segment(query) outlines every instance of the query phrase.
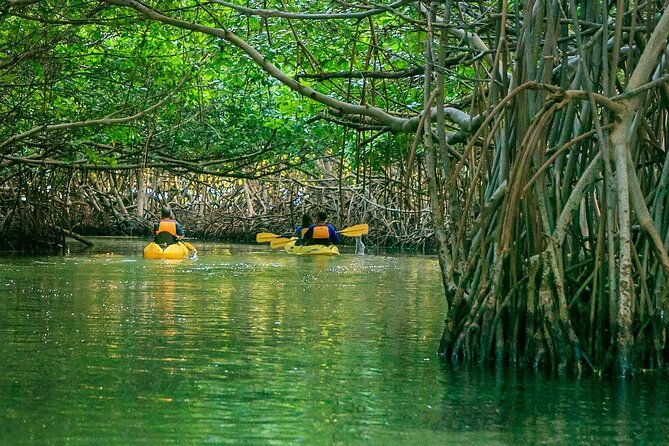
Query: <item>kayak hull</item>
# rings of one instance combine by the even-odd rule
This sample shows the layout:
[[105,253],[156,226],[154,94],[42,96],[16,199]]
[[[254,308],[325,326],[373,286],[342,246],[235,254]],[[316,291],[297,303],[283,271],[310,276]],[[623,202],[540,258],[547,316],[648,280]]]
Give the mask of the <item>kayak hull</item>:
[[295,245],[295,241],[291,241],[283,248],[287,253],[300,256],[332,256],[339,255],[339,251],[337,245],[329,245],[329,246],[317,244],[311,245]]
[[144,259],[183,259],[187,257],[189,251],[187,247],[181,242],[170,245],[163,249],[162,247],[152,241],[143,249]]

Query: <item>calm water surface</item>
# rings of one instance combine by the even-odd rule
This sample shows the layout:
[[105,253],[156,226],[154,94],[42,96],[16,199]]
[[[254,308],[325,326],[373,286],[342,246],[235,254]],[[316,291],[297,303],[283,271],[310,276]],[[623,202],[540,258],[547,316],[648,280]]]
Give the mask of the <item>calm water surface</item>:
[[437,261],[432,257],[343,255],[331,259],[300,258],[266,250],[263,246],[203,245],[198,259],[179,261],[146,261],[141,258],[142,241],[102,241],[94,252],[57,257],[0,257],[0,444],[148,444],[153,445],[176,444],[473,444],[669,444],[669,381],[664,373],[649,373],[628,382],[556,380],[529,372],[512,374],[444,364],[435,355],[443,324],[444,306]]

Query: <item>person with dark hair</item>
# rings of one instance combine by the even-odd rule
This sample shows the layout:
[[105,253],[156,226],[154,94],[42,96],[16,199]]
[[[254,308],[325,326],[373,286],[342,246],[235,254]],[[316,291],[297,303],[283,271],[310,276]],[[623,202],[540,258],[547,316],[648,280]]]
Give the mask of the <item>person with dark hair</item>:
[[311,225],[304,235],[305,243],[307,245],[319,244],[328,246],[333,244],[335,245],[339,244],[339,239],[336,230],[333,225],[327,222],[327,214],[320,210],[317,214],[317,223]]
[[295,233],[294,231],[293,236],[296,236],[298,240],[294,243],[299,246],[304,244],[304,235],[308,230],[313,223],[312,217],[308,213],[304,213],[302,217],[302,221],[300,225],[296,226]]
[[185,235],[183,228],[180,223],[175,220],[171,207],[165,206],[161,210],[161,219],[159,223],[154,224],[155,243],[165,246],[173,244]]

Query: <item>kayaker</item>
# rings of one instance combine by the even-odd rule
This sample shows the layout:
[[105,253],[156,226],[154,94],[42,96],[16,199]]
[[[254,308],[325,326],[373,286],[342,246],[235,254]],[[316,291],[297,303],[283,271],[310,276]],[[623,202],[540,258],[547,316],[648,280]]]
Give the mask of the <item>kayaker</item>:
[[335,245],[339,243],[338,235],[334,226],[327,222],[327,214],[320,210],[317,215],[317,223],[311,225],[304,235],[305,243],[307,245],[319,244],[327,246],[333,244]]
[[171,207],[165,206],[161,210],[161,219],[159,223],[154,224],[155,242],[160,245],[170,245],[175,243],[185,235],[183,228],[180,223],[175,220]]
[[294,243],[297,245],[304,245],[304,236],[305,234],[313,223],[312,217],[308,213],[304,213],[302,217],[302,221],[300,225],[296,226],[295,233],[294,231],[293,236],[295,236],[299,239]]

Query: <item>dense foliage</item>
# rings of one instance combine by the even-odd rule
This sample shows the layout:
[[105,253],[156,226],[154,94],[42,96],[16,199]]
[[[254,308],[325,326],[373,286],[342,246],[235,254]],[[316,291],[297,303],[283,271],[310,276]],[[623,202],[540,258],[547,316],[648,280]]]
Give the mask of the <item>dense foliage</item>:
[[201,218],[198,224],[209,227],[234,213],[230,227],[252,229],[251,221],[266,226],[268,216],[287,226],[304,210],[327,208],[339,224],[369,221],[377,233],[391,233],[396,241],[411,232],[436,243],[445,287],[447,318],[439,353],[446,357],[548,367],[552,370],[633,373],[640,367],[663,367],[669,354],[666,313],[669,309],[669,193],[666,107],[668,96],[665,54],[669,35],[669,14],[660,1],[647,3],[538,0],[463,3],[401,0],[376,4],[333,1],[158,1],[118,0],[43,2],[32,0],[7,0],[2,8],[0,81],[6,93],[0,101],[0,166],[8,196],[3,209],[5,228],[35,228],[43,219],[26,226],[26,215],[57,215],[50,227],[70,231],[73,202],[125,221],[144,218],[158,203],[170,202]]

